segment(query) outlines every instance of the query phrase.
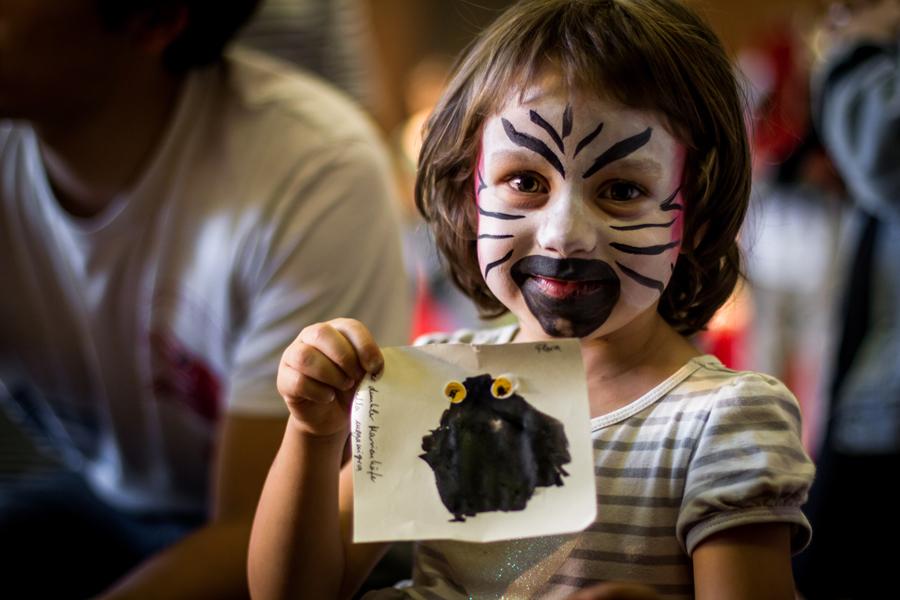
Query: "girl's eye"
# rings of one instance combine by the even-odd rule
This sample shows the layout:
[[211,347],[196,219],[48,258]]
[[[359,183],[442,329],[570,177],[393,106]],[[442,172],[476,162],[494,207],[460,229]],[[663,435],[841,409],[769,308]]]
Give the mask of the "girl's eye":
[[626,201],[634,199],[643,192],[634,185],[627,182],[616,182],[608,187],[607,192],[609,198],[616,201]]
[[518,191],[525,193],[539,193],[542,189],[542,183],[535,177],[528,175],[518,175],[510,179],[510,185]]

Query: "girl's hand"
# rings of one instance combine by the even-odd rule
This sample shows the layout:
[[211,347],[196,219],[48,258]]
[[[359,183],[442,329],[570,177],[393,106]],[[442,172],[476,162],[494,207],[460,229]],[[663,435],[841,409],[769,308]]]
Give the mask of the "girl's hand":
[[661,596],[653,589],[643,585],[630,583],[604,583],[583,590],[567,598],[567,600],[661,600]]
[[304,434],[321,437],[347,433],[349,429],[348,411],[354,392],[366,374],[378,372],[383,366],[383,357],[370,332],[358,321],[343,318],[310,326],[304,329],[283,354],[277,377],[277,387],[291,412],[291,422]]

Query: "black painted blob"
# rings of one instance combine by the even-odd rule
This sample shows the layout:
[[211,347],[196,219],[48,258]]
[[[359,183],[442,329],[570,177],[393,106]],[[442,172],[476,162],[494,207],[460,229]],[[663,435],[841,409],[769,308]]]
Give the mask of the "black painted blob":
[[423,458],[434,471],[437,487],[443,504],[454,516],[453,521],[462,521],[481,512],[523,510],[538,486],[563,486],[562,476],[569,476],[561,466],[572,461],[562,422],[532,407],[524,398],[514,393],[500,399],[490,392],[494,380],[489,374],[468,378],[463,382],[466,392],[464,400],[453,404],[443,413],[439,427],[422,439]]
[[[621,290],[619,277],[610,265],[603,261],[594,259],[559,259],[532,254],[521,259],[510,268],[511,276],[521,291],[527,306],[546,334],[556,337],[573,337],[580,338],[590,335],[606,322],[619,299]],[[535,278],[541,278],[580,284],[563,297],[550,296]]]

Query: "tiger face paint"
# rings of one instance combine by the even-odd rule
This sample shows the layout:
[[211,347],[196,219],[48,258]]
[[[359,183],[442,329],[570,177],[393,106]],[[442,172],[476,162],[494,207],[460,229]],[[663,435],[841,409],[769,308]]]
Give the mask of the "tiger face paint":
[[656,307],[674,268],[682,241],[684,206],[680,192],[685,149],[655,114],[585,94],[569,94],[559,77],[549,73],[523,95],[521,103],[517,95],[485,123],[475,180],[478,215],[478,253],[480,268],[490,289],[520,320],[525,338],[566,337],[593,338],[613,333]]

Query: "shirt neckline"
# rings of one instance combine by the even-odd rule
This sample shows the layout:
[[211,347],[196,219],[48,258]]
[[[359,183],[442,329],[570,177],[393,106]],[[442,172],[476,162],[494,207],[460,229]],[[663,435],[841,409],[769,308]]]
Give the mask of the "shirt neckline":
[[[723,367],[721,361],[713,355],[706,354],[688,359],[686,364],[654,388],[629,404],[612,412],[591,419],[591,431],[594,432],[627,419],[642,411],[659,400],[699,369],[705,367]],[[500,343],[514,342],[520,329],[519,324],[514,324],[501,329],[505,335],[500,336],[507,338]]]
[[713,355],[705,354],[690,359],[685,365],[647,393],[625,406],[609,413],[591,419],[591,427],[592,433],[620,422],[637,414],[658,401],[700,368],[715,366],[722,367],[720,360]]
[[55,196],[43,163],[36,134],[29,125],[25,137],[26,151],[30,156],[30,176],[43,208],[53,214],[58,223],[64,223],[67,229],[77,235],[90,236],[108,228],[112,223],[121,221],[129,214],[136,213],[144,203],[143,199],[149,196],[148,190],[164,169],[178,145],[183,143],[181,139],[189,124],[199,118],[198,111],[202,108],[204,91],[206,87],[210,69],[200,69],[190,73],[185,77],[174,108],[163,133],[144,168],[133,186],[120,194],[98,214],[87,218],[73,216],[61,207]]

